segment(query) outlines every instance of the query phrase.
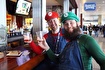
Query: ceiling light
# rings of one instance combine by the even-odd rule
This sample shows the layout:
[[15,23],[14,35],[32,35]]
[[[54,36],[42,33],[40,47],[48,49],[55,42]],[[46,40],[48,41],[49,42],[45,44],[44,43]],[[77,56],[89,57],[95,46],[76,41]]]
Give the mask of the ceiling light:
[[101,2],[104,3],[105,3],[105,1]]

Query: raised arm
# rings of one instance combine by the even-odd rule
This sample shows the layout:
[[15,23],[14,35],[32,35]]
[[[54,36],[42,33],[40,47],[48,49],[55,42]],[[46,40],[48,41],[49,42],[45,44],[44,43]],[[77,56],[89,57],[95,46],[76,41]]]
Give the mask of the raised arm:
[[34,43],[34,41],[33,41],[30,43],[29,44],[33,51],[37,54],[41,54],[43,51],[43,49],[39,46]]
[[38,45],[45,50],[48,56],[52,61],[57,63],[58,61],[58,59],[59,57],[55,55],[48,45],[44,37],[43,40],[39,39],[38,40]]
[[[37,54],[41,54],[43,51],[43,49],[37,45],[36,45],[32,39],[32,35],[31,34],[28,40],[24,40],[24,42],[29,44],[33,51]],[[27,39],[27,36],[24,36],[24,39]]]

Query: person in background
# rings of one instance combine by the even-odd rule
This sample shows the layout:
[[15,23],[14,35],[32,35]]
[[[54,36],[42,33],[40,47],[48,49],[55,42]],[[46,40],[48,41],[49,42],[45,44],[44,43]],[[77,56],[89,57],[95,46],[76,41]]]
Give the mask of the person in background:
[[43,40],[38,38],[37,41],[38,39],[38,44],[41,48],[45,49],[47,54],[52,61],[59,64],[59,66],[57,70],[92,70],[92,57],[94,58],[99,65],[100,66],[100,70],[105,70],[105,55],[104,53],[95,39],[89,35],[85,34],[81,34],[81,32],[78,25],[79,19],[74,13],[70,12],[67,12],[63,14],[61,18],[61,21],[63,24],[65,32],[64,33],[64,37],[70,41],[66,44],[66,45],[64,49],[60,55],[58,56],[54,55],[53,51],[51,50],[49,45],[47,43],[45,39],[43,37]]
[[103,31],[103,36],[105,39],[105,24],[104,24],[102,29]]
[[94,28],[93,29],[96,37],[100,36],[99,35],[99,31],[100,27],[97,25],[92,27]]
[[30,31],[30,33],[32,36],[33,39],[33,26]]
[[92,30],[93,30],[91,22],[88,28],[89,33],[90,37],[92,34]]
[[[50,31],[43,36],[46,40],[46,41],[50,47],[51,49],[54,53],[54,55],[59,55],[61,53],[65,46],[68,41],[69,40],[67,40],[63,37],[63,33],[64,29],[60,28],[59,24],[60,24],[59,18],[59,14],[57,12],[51,11],[53,12],[48,12],[45,17],[46,22],[47,20],[48,26],[49,26],[51,30],[48,30]],[[48,57],[45,53],[45,58],[38,66],[33,69],[34,70],[56,70],[57,64],[53,63]],[[32,42],[32,38],[31,36],[29,41],[25,41],[27,44],[28,42],[30,46],[35,53],[39,55],[42,54],[43,50],[43,49],[38,46],[37,48],[37,46],[34,42],[33,40]]]

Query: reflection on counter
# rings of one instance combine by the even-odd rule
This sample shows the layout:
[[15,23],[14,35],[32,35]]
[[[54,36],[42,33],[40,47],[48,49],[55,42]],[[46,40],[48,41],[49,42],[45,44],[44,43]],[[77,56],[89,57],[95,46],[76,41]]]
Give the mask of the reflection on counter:
[[0,60],[0,70],[8,70],[7,67],[7,58],[6,57],[1,59]]
[[29,53],[31,53],[27,50],[23,50],[25,51],[22,51],[22,55],[21,56],[16,58],[17,62],[19,66],[30,60]]

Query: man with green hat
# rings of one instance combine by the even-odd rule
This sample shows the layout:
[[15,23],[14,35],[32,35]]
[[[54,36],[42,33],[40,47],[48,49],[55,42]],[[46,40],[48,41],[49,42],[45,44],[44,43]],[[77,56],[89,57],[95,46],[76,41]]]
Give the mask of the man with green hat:
[[51,60],[59,64],[58,70],[92,70],[92,56],[100,66],[100,70],[105,70],[105,55],[103,51],[101,49],[99,45],[95,39],[88,35],[82,34],[81,33],[79,26],[79,19],[75,14],[71,12],[66,12],[68,13],[64,13],[61,18],[61,23],[62,21],[65,30],[64,34],[64,38],[68,39],[69,41],[66,45],[64,49],[60,55],[58,56],[54,55],[54,54],[47,43],[45,39],[41,40],[39,38],[38,43],[38,44],[41,48],[45,49],[47,54]]
[[71,12],[66,12],[68,13],[64,13],[61,18],[61,22],[64,23],[64,21],[69,20],[76,20],[74,21],[79,22],[79,18],[78,18],[76,14],[75,16],[75,14]]

